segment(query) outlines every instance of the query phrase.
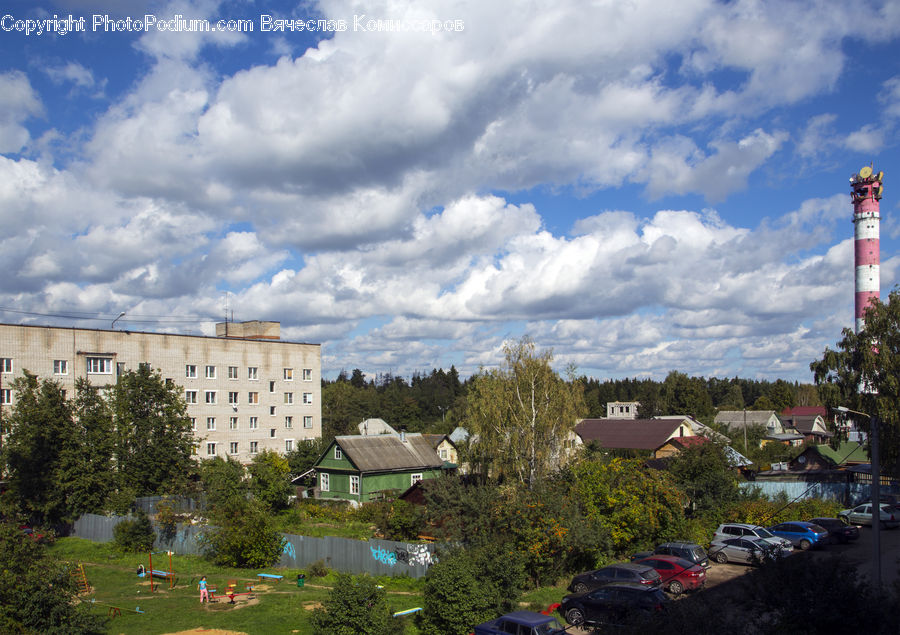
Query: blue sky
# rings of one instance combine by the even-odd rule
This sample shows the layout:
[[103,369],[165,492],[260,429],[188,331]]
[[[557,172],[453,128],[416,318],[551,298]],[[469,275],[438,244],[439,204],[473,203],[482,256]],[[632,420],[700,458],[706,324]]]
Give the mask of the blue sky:
[[[122,328],[212,334],[227,305],[235,320],[279,320],[285,339],[322,343],[325,375],[355,368],[405,375],[453,364],[465,375],[500,361],[503,340],[527,334],[554,353],[556,365],[597,377],[663,377],[672,369],[692,374],[810,381],[809,364],[853,322],[853,251],[848,177],[870,162],[886,173],[881,228],[882,295],[897,285],[900,204],[891,179],[900,177],[897,140],[900,105],[900,2],[641,1],[631,2],[303,1],[14,1],[4,3],[0,34],[0,268],[0,321],[106,327],[123,310]],[[246,20],[253,31],[191,32],[181,20]],[[26,34],[45,19],[84,18],[85,30],[61,35],[58,22]],[[151,24],[147,31],[104,32],[103,19]],[[303,31],[262,29],[274,20],[303,20]]]

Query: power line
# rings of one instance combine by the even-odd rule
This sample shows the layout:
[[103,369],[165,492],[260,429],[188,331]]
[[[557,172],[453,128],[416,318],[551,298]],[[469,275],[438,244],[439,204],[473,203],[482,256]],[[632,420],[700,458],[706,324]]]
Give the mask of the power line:
[[[0,307],[0,312],[41,317],[46,317],[79,320],[108,321],[115,319],[115,315],[105,316],[101,314],[74,311],[67,313],[46,313],[22,310],[5,307]],[[126,321],[132,323],[167,323],[171,324],[188,323],[202,323],[215,321],[211,318],[203,318],[195,316],[159,316],[140,314],[129,315]],[[135,319],[137,318],[150,318],[148,319]]]

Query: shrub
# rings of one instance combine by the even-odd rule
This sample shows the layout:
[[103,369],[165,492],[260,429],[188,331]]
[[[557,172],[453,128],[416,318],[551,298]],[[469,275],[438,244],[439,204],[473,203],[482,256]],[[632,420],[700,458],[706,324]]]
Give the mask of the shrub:
[[380,503],[378,507],[378,512],[374,521],[378,529],[386,539],[399,541],[416,540],[424,525],[424,513],[421,507],[400,500],[390,502]]
[[322,607],[314,611],[311,621],[315,632],[336,635],[393,635],[396,631],[396,624],[392,622],[392,613],[387,603],[385,590],[370,576],[351,576],[347,574],[338,574],[336,583]]
[[120,522],[113,528],[114,544],[118,550],[128,553],[151,551],[156,537],[151,521],[143,511],[138,511],[137,517],[126,519]]
[[285,542],[268,513],[258,501],[234,501],[233,504],[218,508],[210,519],[213,525],[208,526],[200,538],[200,542],[209,557],[218,565],[243,568],[261,568],[271,566],[280,558]]
[[327,576],[329,572],[329,568],[325,565],[324,561],[320,559],[312,563],[309,567],[309,573],[310,577],[323,577]]

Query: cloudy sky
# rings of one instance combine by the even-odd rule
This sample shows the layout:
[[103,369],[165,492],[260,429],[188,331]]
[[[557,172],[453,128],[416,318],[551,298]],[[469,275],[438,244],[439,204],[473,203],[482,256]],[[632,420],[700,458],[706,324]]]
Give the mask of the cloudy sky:
[[[900,1],[765,0],[429,1],[119,0],[6,0],[0,28],[0,322],[105,327],[123,310],[122,329],[210,334],[224,317],[281,321],[283,339],[322,343],[325,375],[355,368],[404,375],[454,364],[464,375],[497,362],[503,340],[529,334],[541,348],[553,348],[556,363],[596,377],[663,377],[672,369],[690,374],[810,380],[809,363],[853,323],[853,231],[848,177],[869,163],[886,173],[881,226],[882,294],[895,287],[900,266]],[[191,33],[191,20],[202,19],[221,30]],[[84,30],[66,33],[62,19],[71,15]]]

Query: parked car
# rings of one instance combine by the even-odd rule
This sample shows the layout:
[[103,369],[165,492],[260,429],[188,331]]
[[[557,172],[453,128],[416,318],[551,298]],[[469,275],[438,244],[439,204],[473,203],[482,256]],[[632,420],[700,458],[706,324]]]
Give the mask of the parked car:
[[634,582],[645,586],[654,587],[660,586],[661,582],[660,574],[650,566],[632,563],[617,563],[600,569],[579,574],[574,577],[567,589],[573,593],[582,593],[616,582]]
[[651,566],[660,574],[662,587],[674,595],[678,595],[685,591],[692,591],[701,588],[705,583],[707,578],[706,569],[702,566],[675,556],[667,555],[655,555],[636,561],[636,563]]
[[828,530],[818,525],[809,522],[801,521],[789,521],[767,528],[775,535],[790,540],[793,546],[798,547],[802,550],[806,550],[813,546],[822,546],[826,541],[828,534]]
[[566,631],[555,617],[529,611],[517,611],[502,616],[494,620],[475,626],[474,635],[506,635],[513,633],[520,635],[565,635]]
[[859,529],[853,525],[849,525],[837,518],[831,518],[819,517],[810,519],[809,522],[819,525],[826,529],[829,533],[827,540],[829,544],[834,544],[838,543],[845,544],[851,541],[859,539]]
[[568,624],[575,625],[623,624],[630,616],[640,613],[650,613],[664,610],[668,599],[659,588],[631,582],[613,583],[585,593],[565,596],[558,610]]
[[640,552],[633,555],[630,560],[634,561],[649,557],[653,555],[669,555],[679,557],[692,563],[700,565],[706,569],[709,569],[711,565],[706,550],[701,546],[696,543],[690,542],[667,542],[659,545],[652,551]]
[[731,562],[736,562],[752,564],[757,564],[768,558],[781,557],[789,554],[793,551],[791,547],[773,543],[764,538],[749,536],[748,537],[717,539],[713,540],[710,546],[709,552],[711,559],[720,564]]
[[[844,510],[838,513],[838,517],[846,522],[858,525],[872,525],[873,515],[872,503],[867,503],[858,506],[852,509]],[[882,529],[897,528],[900,524],[900,512],[897,512],[892,506],[882,503],[880,506],[880,524]]]
[[758,525],[747,524],[743,523],[725,523],[718,526],[713,539],[724,539],[738,537],[753,537],[766,539],[770,542],[779,544],[793,549],[793,545],[790,540],[776,536],[765,528]]

